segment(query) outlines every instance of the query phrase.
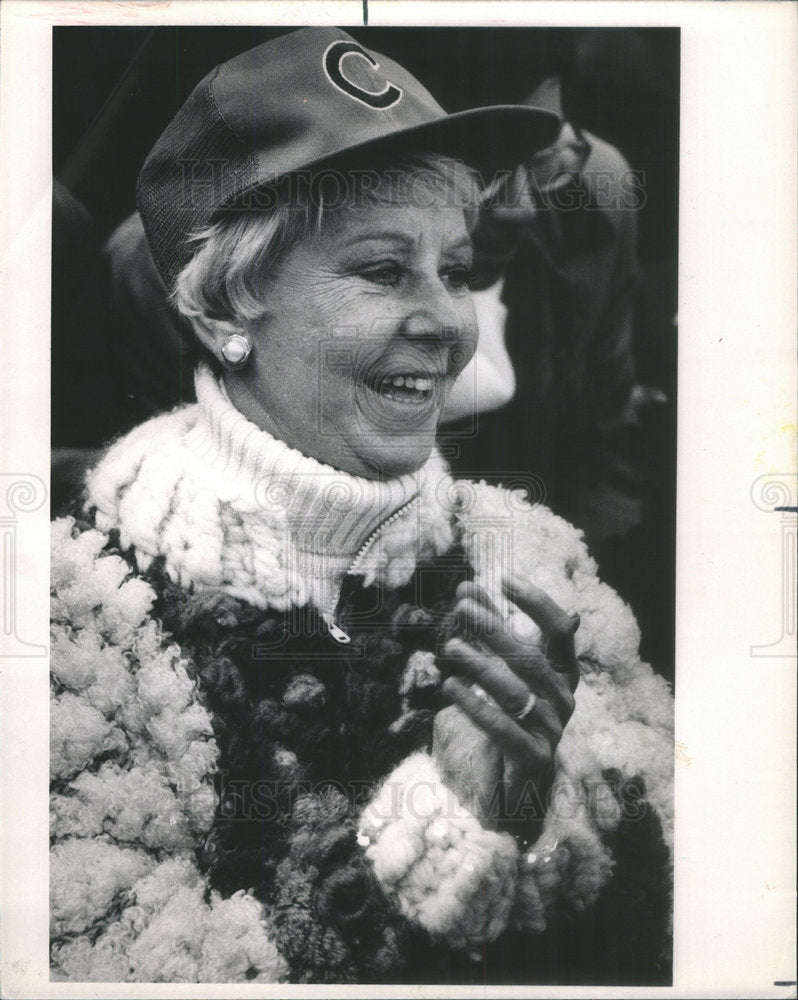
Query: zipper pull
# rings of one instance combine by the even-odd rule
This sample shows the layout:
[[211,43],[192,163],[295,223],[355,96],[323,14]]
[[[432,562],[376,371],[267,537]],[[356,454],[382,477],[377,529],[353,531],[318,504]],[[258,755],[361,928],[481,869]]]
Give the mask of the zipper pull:
[[337,625],[331,621],[327,623],[330,634],[336,642],[343,644],[347,644],[351,642],[351,637]]

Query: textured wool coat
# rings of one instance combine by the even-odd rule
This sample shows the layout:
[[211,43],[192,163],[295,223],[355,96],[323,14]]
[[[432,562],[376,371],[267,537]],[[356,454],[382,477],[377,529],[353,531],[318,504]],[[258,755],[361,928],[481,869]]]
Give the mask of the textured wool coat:
[[[630,610],[599,578],[578,532],[544,508],[498,488],[452,480],[437,455],[418,473],[384,485],[349,477],[300,455],[244,420],[208,369],[199,369],[196,403],[147,422],[114,445],[89,479],[86,514],[54,522],[52,556],[52,960],[54,977],[80,981],[369,982],[663,982],[667,976],[672,798],[672,702],[666,683],[638,658],[639,632]],[[487,830],[444,782],[430,753],[434,715],[443,707],[435,652],[450,633],[456,583],[474,578],[496,593],[496,581],[507,571],[521,572],[582,621],[575,640],[581,674],[573,715],[558,746],[550,788],[526,801],[524,813]]]

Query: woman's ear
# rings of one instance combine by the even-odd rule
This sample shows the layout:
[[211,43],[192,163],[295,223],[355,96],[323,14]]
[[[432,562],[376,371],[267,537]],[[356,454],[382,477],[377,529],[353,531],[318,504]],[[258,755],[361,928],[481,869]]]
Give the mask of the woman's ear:
[[202,316],[192,316],[192,323],[195,334],[203,346],[223,364],[222,346],[232,335],[245,336],[244,331],[239,324],[229,321],[201,315]]
[[204,316],[193,316],[193,326],[195,334],[203,346],[227,371],[235,371],[245,366],[252,349],[251,339],[239,324],[225,320]]

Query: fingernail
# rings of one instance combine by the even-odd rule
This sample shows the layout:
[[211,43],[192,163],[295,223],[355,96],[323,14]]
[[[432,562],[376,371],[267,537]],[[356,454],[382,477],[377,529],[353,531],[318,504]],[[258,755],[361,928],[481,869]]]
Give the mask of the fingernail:
[[571,634],[575,634],[579,627],[581,623],[580,614],[576,613],[571,616]]

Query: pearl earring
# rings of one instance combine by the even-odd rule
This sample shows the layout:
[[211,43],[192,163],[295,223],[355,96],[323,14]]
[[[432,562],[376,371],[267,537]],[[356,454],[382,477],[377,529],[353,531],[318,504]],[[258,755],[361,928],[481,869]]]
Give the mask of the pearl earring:
[[252,348],[247,338],[239,334],[233,334],[226,338],[221,347],[221,354],[227,366],[230,370],[236,370],[242,368],[246,363]]

